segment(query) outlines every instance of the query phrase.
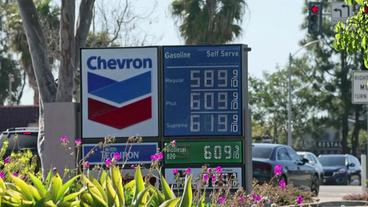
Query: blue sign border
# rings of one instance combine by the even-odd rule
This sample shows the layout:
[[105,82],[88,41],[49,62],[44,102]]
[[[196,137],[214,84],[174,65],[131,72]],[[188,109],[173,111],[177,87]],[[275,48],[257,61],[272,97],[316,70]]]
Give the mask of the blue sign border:
[[[162,51],[163,55],[163,106],[163,133],[164,137],[177,136],[175,137],[198,136],[204,137],[207,136],[211,137],[216,136],[226,136],[239,137],[243,135],[243,102],[242,98],[243,88],[243,45],[217,45],[203,46],[199,45],[187,46],[164,46]],[[189,75],[187,74],[184,75],[183,68],[211,68],[215,68],[219,66],[233,66],[230,68],[223,68],[227,71],[234,70],[234,69],[238,71],[238,75],[237,79],[239,83],[237,87],[235,88],[238,93],[238,109],[230,111],[231,113],[235,113],[238,118],[236,126],[239,130],[234,132],[228,131],[224,132],[216,131],[201,130],[198,132],[190,132],[190,123],[189,119],[191,111],[188,105],[182,104],[184,98],[179,98],[174,101],[168,99],[168,90],[175,90],[177,90],[169,94],[177,94],[177,96],[183,96],[183,93],[190,93],[189,81],[188,77],[184,77]],[[168,78],[168,70],[174,70],[179,82],[181,81],[188,85],[174,88],[172,84],[168,87],[166,78]],[[178,109],[169,111],[168,104],[179,105]],[[169,124],[173,125],[178,124],[179,129],[168,129]],[[229,56],[224,55],[220,57],[222,51],[228,52]],[[230,128],[233,126],[228,123],[227,127]],[[203,112],[211,114],[211,111],[205,111]],[[174,121],[181,119],[182,120],[177,123]],[[239,55],[234,55],[237,51]],[[171,119],[172,123],[167,122]],[[185,96],[188,99],[189,94]],[[187,115],[179,115],[183,113]]]
[[[106,157],[112,158],[112,154],[116,152],[121,152],[121,159],[116,164],[151,164],[151,155],[157,153],[158,147],[158,143],[154,142],[150,142],[148,143],[116,143],[107,145],[104,149],[109,148],[116,147],[116,150],[112,150],[107,152],[111,155]],[[90,157],[85,159],[91,164],[104,164],[104,159],[101,154],[101,151],[107,151],[102,149],[96,144],[82,144],[82,157],[86,157],[89,151],[94,147],[94,153],[90,155]],[[128,160],[123,159],[126,157],[127,153],[123,152],[129,152],[129,154],[133,156],[137,154],[133,152],[138,152],[142,153],[142,158],[136,159],[133,158]]]

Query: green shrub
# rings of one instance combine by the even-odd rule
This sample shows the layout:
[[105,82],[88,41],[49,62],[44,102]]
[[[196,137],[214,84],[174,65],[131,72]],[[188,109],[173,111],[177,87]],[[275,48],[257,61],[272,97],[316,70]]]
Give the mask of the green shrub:
[[19,152],[11,152],[11,154],[10,155],[5,157],[5,154],[8,147],[8,141],[4,141],[2,146],[0,150],[0,157],[2,158],[0,162],[0,177],[4,179],[6,181],[10,181],[10,176],[11,174],[20,177],[27,182],[29,181],[28,176],[29,174],[33,174],[35,176],[39,178],[40,178],[42,173],[38,172],[38,158],[35,154],[34,156],[31,151],[27,149]]

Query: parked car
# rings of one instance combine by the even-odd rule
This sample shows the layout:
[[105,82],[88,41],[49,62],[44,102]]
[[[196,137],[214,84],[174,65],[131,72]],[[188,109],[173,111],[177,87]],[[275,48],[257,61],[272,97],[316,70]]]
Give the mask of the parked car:
[[314,167],[318,174],[320,179],[320,183],[323,183],[323,177],[324,173],[323,168],[316,155],[313,153],[312,152],[298,151],[297,154],[308,160],[308,164],[309,164]]
[[319,156],[319,160],[323,167],[324,173],[324,184],[341,184],[345,185],[354,184],[354,183],[360,185],[361,181],[361,166],[359,160],[355,156],[348,154],[324,154]]
[[273,169],[277,165],[282,165],[282,172],[281,176],[286,182],[286,184],[293,184],[294,186],[303,188],[308,187],[316,196],[319,193],[320,181],[319,175],[315,168],[306,163],[309,161],[305,159],[300,156],[289,146],[278,144],[252,144],[253,177],[260,182],[269,182],[274,175]]
[[20,127],[18,128],[10,128],[0,134],[0,144],[2,147],[4,140],[8,140],[9,144],[7,149],[6,154],[10,154],[13,151],[18,151],[26,149],[30,149],[35,156],[37,153],[37,145],[38,127]]

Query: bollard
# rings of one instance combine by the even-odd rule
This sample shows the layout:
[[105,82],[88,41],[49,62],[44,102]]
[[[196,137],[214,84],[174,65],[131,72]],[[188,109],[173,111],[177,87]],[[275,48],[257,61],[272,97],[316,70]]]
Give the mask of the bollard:
[[367,156],[363,154],[361,156],[361,169],[362,167],[361,174],[361,186],[363,194],[365,191],[366,193],[367,182],[366,184],[367,172],[367,159],[366,161]]

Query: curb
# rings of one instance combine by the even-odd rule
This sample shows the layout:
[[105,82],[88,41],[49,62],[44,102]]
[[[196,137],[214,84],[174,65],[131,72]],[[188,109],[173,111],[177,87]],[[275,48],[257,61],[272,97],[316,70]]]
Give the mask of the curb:
[[[344,200],[342,201],[333,201],[314,203],[307,203],[297,206],[300,207],[330,207],[355,206],[362,206],[360,207],[368,206],[368,201],[355,200],[347,201],[349,200]],[[288,206],[282,206],[285,207],[296,207],[296,205],[290,205]]]
[[336,201],[324,202],[318,203],[317,207],[325,207],[342,206],[368,206],[368,202],[366,201],[356,200],[346,201],[348,200],[344,200],[342,201]]

